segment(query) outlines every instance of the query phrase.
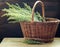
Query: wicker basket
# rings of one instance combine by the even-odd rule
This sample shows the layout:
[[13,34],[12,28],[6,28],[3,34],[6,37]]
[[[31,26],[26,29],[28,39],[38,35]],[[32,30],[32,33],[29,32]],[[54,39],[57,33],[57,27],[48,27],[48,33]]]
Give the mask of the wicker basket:
[[21,28],[25,39],[31,39],[45,42],[50,42],[54,40],[54,36],[55,36],[58,25],[60,21],[58,19],[52,18],[46,18],[47,21],[43,22],[34,22],[34,10],[37,4],[37,3],[41,3],[42,7],[42,15],[45,19],[44,14],[44,6],[43,2],[39,1],[36,1],[36,2],[33,7],[32,12],[32,21],[30,22],[20,22]]

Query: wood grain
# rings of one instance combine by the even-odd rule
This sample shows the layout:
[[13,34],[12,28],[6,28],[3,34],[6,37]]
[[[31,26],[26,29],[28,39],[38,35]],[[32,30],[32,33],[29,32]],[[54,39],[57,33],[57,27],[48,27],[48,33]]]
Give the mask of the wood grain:
[[47,43],[41,44],[37,45],[39,44],[34,45],[22,43],[21,41],[25,40],[23,39],[25,38],[4,38],[1,44],[1,47],[60,47],[60,38],[54,38],[54,41],[51,43]]

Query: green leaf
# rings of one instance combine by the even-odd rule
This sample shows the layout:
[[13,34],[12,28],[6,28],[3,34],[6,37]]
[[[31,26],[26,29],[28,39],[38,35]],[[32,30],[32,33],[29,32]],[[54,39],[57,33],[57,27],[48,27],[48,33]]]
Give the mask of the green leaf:
[[23,43],[30,44],[41,44],[45,43],[40,41],[34,40],[26,40],[22,41]]

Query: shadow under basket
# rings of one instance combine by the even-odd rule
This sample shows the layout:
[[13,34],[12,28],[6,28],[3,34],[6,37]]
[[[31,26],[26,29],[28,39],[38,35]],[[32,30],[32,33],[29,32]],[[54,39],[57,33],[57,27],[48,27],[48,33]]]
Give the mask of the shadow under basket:
[[52,42],[54,39],[57,29],[59,22],[59,20],[54,18],[46,18],[47,21],[45,22],[32,22],[34,23],[28,22],[20,22],[21,28],[25,39],[29,39],[41,41],[46,42]]

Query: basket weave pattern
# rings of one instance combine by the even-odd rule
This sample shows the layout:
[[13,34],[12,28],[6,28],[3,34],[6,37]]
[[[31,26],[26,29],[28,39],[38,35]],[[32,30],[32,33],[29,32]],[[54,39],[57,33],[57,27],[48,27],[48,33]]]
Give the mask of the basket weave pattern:
[[42,23],[36,22],[32,23],[28,22],[21,22],[20,25],[21,23],[22,30],[25,38],[27,39],[31,38],[30,39],[40,40],[43,41],[47,41],[54,38],[55,34],[56,34],[56,30],[58,25],[58,23]]

